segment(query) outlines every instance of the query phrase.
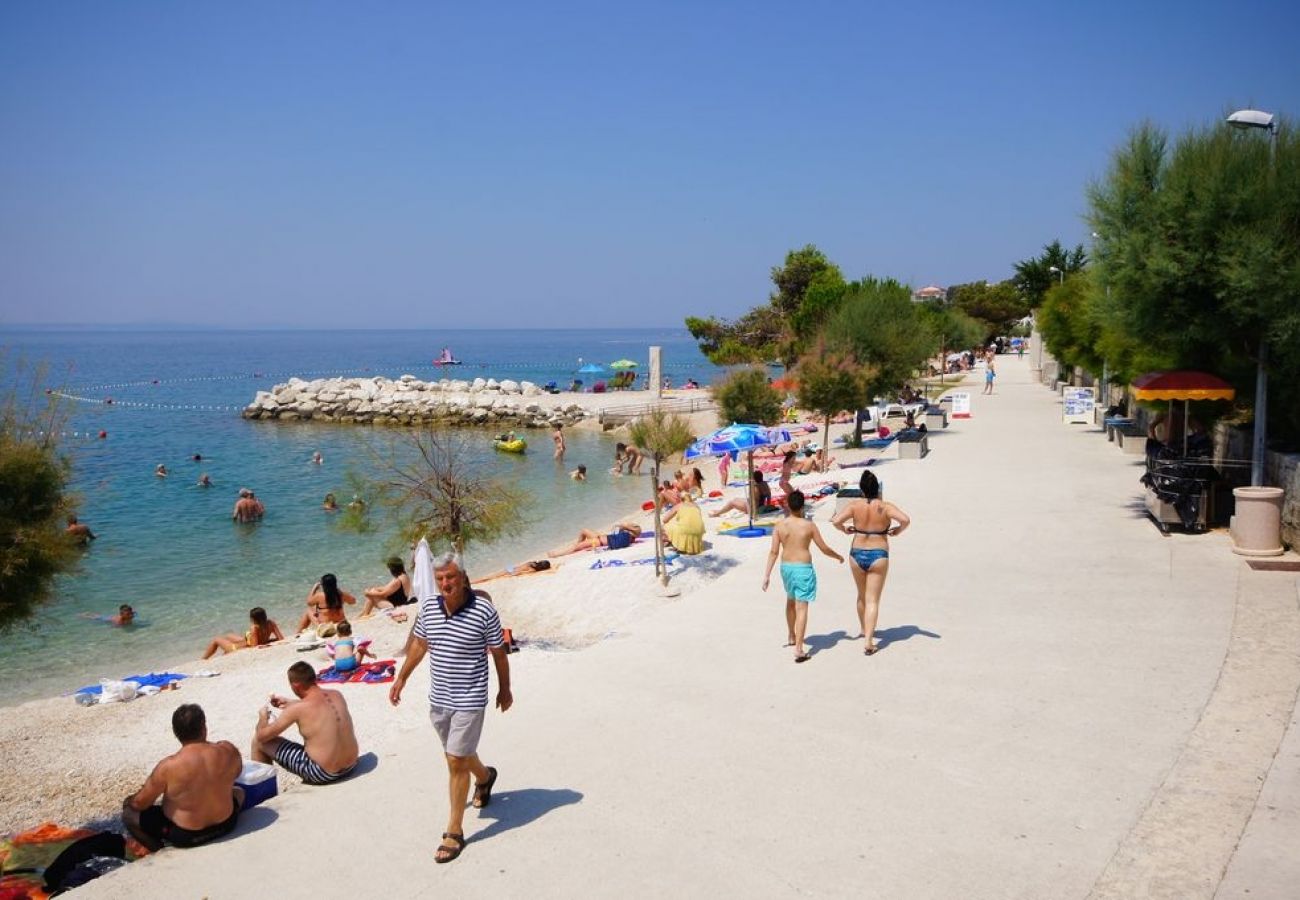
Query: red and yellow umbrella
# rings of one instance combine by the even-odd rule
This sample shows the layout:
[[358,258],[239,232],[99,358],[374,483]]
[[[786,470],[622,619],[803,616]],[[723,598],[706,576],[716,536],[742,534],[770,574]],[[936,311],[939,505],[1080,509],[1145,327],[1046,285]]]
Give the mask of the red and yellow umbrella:
[[1180,370],[1167,372],[1153,372],[1141,376],[1132,381],[1133,397],[1140,401],[1166,400],[1171,401],[1232,400],[1235,396],[1235,389],[1221,378],[1207,373]]

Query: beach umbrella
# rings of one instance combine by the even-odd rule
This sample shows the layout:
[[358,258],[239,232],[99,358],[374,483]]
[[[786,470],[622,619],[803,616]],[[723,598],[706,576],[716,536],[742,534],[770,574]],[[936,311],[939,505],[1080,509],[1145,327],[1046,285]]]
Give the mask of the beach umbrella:
[[[787,442],[791,439],[789,432],[782,428],[770,428],[766,426],[734,423],[699,439],[686,450],[683,458],[689,460],[704,456],[718,456],[725,453],[746,452],[747,464],[747,479],[746,490],[749,491],[753,481],[753,450],[760,447],[773,446]],[[736,531],[737,536],[750,537],[764,535],[765,531],[753,527],[754,504],[749,502],[749,527]]]
[[617,370],[620,369],[628,369],[637,367],[638,363],[629,359],[624,358],[613,362],[609,364],[609,368]]
[[605,371],[603,367],[595,363],[588,363],[577,370],[579,374],[600,374]]
[[437,595],[437,591],[433,571],[431,550],[426,539],[422,537],[418,543],[414,556],[412,575],[412,589],[422,608],[425,601],[434,599]]

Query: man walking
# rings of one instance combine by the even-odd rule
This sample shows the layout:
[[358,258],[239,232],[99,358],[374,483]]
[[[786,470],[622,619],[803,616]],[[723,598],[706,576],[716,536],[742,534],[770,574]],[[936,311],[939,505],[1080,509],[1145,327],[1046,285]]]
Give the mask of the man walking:
[[[272,694],[268,705],[260,710],[252,747],[252,759],[265,763],[276,762],[311,785],[325,785],[341,780],[351,773],[356,764],[359,752],[353,724],[345,698],[339,691],[322,689],[317,683],[315,669],[308,663],[299,660],[288,668],[288,680],[296,701]],[[281,733],[296,723],[304,744],[280,737]],[[279,712],[271,719],[271,707]]]
[[196,704],[184,704],[176,709],[172,718],[173,731],[181,746],[180,750],[158,762],[140,790],[125,800],[122,815],[123,823],[132,836],[151,851],[160,850],[165,842],[177,847],[194,847],[226,835],[235,827],[243,802],[243,791],[234,784],[242,769],[242,759],[238,750],[228,741],[208,742],[204,710]]
[[477,753],[487,705],[489,676],[485,650],[491,653],[497,674],[498,690],[495,705],[505,713],[512,705],[508,659],[499,618],[486,592],[471,589],[459,555],[447,552],[433,560],[434,579],[439,595],[423,602],[407,645],[405,661],[390,690],[389,700],[396,707],[408,678],[425,655],[429,656],[430,717],[442,744],[449,772],[449,823],[435,854],[435,863],[446,863],[458,858],[465,845],[463,824],[464,810],[473,775],[475,809],[488,806],[498,770],[483,765]]

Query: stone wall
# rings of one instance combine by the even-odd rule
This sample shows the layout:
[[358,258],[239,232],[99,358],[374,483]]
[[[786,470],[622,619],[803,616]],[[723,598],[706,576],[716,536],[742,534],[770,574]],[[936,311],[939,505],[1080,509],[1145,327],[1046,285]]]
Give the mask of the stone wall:
[[477,378],[472,381],[443,379],[437,382],[423,382],[408,374],[395,381],[379,377],[366,379],[341,378],[306,381],[297,378],[258,393],[242,413],[243,418],[258,420],[303,421],[380,425],[406,425],[430,423],[457,425],[504,425],[508,427],[544,427],[552,423],[574,424],[590,415],[577,403],[564,404],[531,383]]
[[1284,488],[1284,494],[1281,527],[1281,537],[1284,545],[1293,548],[1300,547],[1300,453],[1287,453],[1269,452],[1266,457],[1265,480],[1267,485]]

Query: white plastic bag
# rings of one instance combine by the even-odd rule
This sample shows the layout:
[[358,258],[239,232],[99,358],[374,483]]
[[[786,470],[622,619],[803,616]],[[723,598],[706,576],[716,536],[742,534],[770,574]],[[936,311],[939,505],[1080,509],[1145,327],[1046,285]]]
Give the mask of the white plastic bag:
[[100,703],[123,702],[134,699],[137,693],[137,685],[133,682],[101,679],[101,686]]

